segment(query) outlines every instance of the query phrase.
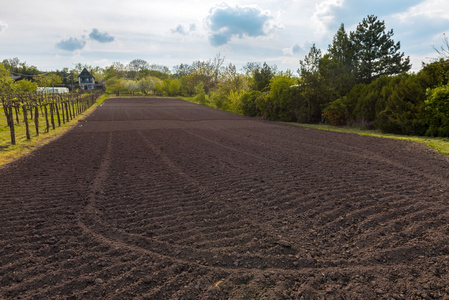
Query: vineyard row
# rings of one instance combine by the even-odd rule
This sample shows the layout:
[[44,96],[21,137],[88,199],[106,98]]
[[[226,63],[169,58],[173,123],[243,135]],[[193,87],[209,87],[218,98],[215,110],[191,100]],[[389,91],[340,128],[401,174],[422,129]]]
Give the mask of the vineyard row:
[[11,135],[11,144],[16,145],[16,125],[24,125],[26,138],[27,140],[31,139],[31,131],[30,127],[34,127],[35,135],[39,136],[41,125],[39,119],[45,122],[43,130],[47,132],[68,122],[85,111],[95,103],[101,92],[96,92],[91,94],[71,93],[62,94],[40,93],[4,94],[0,94],[1,102],[7,126],[9,127]]

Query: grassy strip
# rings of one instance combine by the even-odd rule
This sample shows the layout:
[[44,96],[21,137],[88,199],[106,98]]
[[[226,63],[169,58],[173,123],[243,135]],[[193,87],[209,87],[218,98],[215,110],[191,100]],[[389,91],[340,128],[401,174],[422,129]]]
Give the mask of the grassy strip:
[[376,137],[403,140],[421,143],[436,150],[438,154],[445,155],[449,155],[449,138],[420,137],[422,136],[411,136],[391,134],[382,133],[376,130],[366,130],[354,128],[344,127],[337,127],[328,125],[314,124],[310,124],[288,123],[293,125],[315,129],[331,131],[348,133],[357,134],[363,136],[372,136]]
[[[5,118],[0,118],[0,166],[4,165],[15,160],[48,143],[56,139],[76,125],[79,120],[84,118],[88,115],[106,99],[108,98],[108,95],[103,95],[87,110],[69,122],[67,122],[54,130],[52,129],[47,133],[41,132],[39,136],[36,136],[34,132],[34,123],[30,123],[31,140],[27,140],[25,134],[25,127],[22,121],[20,125],[15,125],[16,135],[16,145],[10,145],[10,132],[9,128],[6,124]],[[42,129],[44,127],[45,121],[44,117],[40,116],[39,120]]]

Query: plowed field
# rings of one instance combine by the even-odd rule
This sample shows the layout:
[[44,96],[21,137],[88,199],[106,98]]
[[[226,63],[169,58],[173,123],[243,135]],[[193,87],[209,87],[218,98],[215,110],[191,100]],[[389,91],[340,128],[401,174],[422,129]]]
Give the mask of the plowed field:
[[13,299],[447,299],[449,292],[449,164],[444,158],[414,143],[302,128],[243,117],[174,99],[117,99],[108,100],[91,115],[62,137],[22,159],[0,169],[0,298]]

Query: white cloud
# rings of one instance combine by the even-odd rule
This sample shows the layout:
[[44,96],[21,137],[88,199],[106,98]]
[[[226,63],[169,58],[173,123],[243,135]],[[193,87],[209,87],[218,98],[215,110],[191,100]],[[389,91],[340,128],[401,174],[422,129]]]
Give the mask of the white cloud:
[[62,40],[56,44],[57,48],[67,51],[73,51],[80,50],[84,48],[86,44],[86,41],[81,39],[70,37],[70,38],[63,40]]
[[304,52],[304,49],[299,45],[298,44],[294,44],[294,45],[288,48],[284,48],[282,51],[284,54],[292,56],[300,54]]
[[343,7],[344,0],[325,0],[320,3],[316,5],[316,9],[314,15],[313,13],[312,20],[313,20],[318,24],[323,27],[322,30],[325,30],[326,27],[335,20],[335,9]]
[[196,29],[196,24],[192,23],[193,24],[189,24],[188,28],[186,30],[185,26],[181,25],[181,24],[176,27],[177,28],[171,29],[172,34],[173,33],[177,33],[182,35],[186,35],[190,33],[195,31]]
[[212,46],[220,46],[228,43],[233,37],[242,38],[246,36],[249,37],[256,37],[267,36],[275,27],[272,21],[273,17],[269,11],[265,11],[257,6],[239,6],[231,7],[226,4],[222,4],[211,9],[207,21],[207,25],[210,32],[210,42]]
[[109,43],[114,41],[115,39],[115,38],[106,32],[100,32],[97,28],[93,28],[90,34],[89,35],[90,38],[97,41],[101,43]]
[[1,33],[7,30],[8,28],[8,24],[5,22],[1,20],[0,21],[0,33]]
[[401,21],[406,22],[411,19],[418,17],[424,17],[428,18],[437,19],[449,20],[449,2],[445,0],[426,0],[416,5],[411,7],[404,12],[402,12],[395,15],[401,19]]

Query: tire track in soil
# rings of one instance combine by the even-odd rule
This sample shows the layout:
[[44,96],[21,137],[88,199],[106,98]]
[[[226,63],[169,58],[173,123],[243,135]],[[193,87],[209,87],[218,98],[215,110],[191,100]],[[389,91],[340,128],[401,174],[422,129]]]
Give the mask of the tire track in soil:
[[[441,298],[448,294],[449,250],[447,243],[449,212],[447,187],[448,165],[443,159],[407,143],[317,131],[248,119],[175,100],[159,99],[110,99],[77,128],[49,147],[1,172],[3,198],[0,202],[0,240],[0,296],[7,299],[30,298],[67,298],[222,299],[284,299],[393,298],[398,299]],[[4,188],[18,181],[18,187]],[[61,173],[62,166],[71,166]]]

